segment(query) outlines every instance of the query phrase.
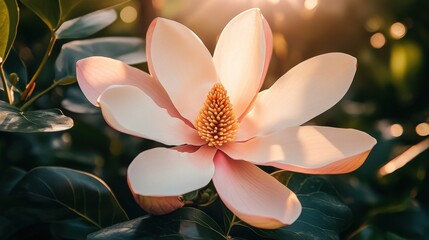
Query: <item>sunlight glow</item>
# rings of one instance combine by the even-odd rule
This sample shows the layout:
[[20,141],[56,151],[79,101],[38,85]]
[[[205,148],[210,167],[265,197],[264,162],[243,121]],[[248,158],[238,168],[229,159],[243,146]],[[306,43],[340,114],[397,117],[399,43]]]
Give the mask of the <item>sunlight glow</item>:
[[370,42],[371,46],[378,49],[383,47],[385,45],[386,41],[385,37],[382,33],[378,32],[378,33],[373,34],[370,39]]
[[318,4],[318,0],[305,0],[304,5],[304,7],[308,10],[312,10],[316,8]]
[[407,30],[404,24],[400,23],[401,22],[397,22],[393,24],[392,24],[390,28],[390,34],[392,38],[396,39],[400,39],[405,36]]
[[274,52],[276,56],[280,59],[286,59],[288,50],[288,47],[287,42],[285,38],[282,34],[278,33],[274,33],[273,36],[273,40]]
[[134,22],[137,18],[138,14],[136,9],[134,7],[130,6],[125,6],[120,12],[120,17],[122,21],[126,23],[130,23]]
[[429,138],[426,138],[426,139],[411,147],[401,154],[387,163],[378,171],[378,175],[382,177],[391,173],[402,167],[412,160],[418,155],[429,148]]
[[319,1],[317,0],[305,0],[304,3],[304,5],[305,9],[310,10],[312,10],[316,8],[319,3]]

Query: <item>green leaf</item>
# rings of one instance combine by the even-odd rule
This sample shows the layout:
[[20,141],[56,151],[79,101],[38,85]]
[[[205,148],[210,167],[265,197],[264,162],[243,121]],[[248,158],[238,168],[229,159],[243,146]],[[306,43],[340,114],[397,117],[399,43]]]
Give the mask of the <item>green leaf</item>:
[[5,196],[7,196],[16,184],[18,182],[25,176],[26,172],[23,170],[18,168],[12,167],[10,167],[1,173],[0,178],[0,197]]
[[75,76],[67,76],[59,80],[56,80],[55,82],[56,84],[62,86],[67,86],[73,84],[77,82],[77,80]]
[[161,216],[146,216],[112,226],[91,234],[86,238],[89,240],[95,240],[114,239],[118,240],[123,239],[209,239],[214,240],[221,239],[225,240],[225,234],[215,221],[202,211],[194,208],[182,208],[170,214]]
[[76,18],[95,11],[107,8],[113,7],[122,3],[128,2],[130,0],[105,0],[101,1],[97,0],[40,0],[36,1],[32,0],[21,0],[21,2],[39,16],[52,31],[56,30],[65,22],[71,19]]
[[5,217],[1,216],[0,217],[0,236],[5,239],[9,239],[9,238],[16,230],[16,229],[13,225],[10,220]]
[[275,230],[268,230],[254,229],[259,235],[276,239],[339,239],[339,234],[344,230],[351,218],[351,210],[342,202],[334,188],[324,179],[318,176],[292,173],[284,171],[280,171],[273,174],[274,177],[293,191],[295,192],[302,205],[302,212],[299,218],[292,225],[283,227]]
[[63,45],[55,64],[56,76],[56,80],[68,76],[76,76],[76,62],[81,59],[92,56],[104,56],[120,60],[128,64],[135,64],[145,62],[146,58],[145,45],[143,39],[132,37],[107,37],[101,38],[86,40],[73,41]]
[[382,230],[373,225],[368,225],[363,228],[350,239],[354,240],[376,240],[374,239],[383,240],[405,240],[405,238],[403,238],[393,233],[385,231]]
[[101,1],[97,0],[59,0],[62,12],[61,17],[62,21],[66,21],[74,18],[79,17],[92,12],[99,10],[113,7],[131,0],[105,0]]
[[16,37],[17,30],[19,19],[19,9],[16,0],[4,0],[0,2],[0,34],[1,32],[0,39],[0,64],[4,64],[3,63],[7,57]]
[[32,11],[52,30],[56,28],[59,22],[60,16],[59,0],[40,0],[36,1],[32,0],[21,0],[22,3],[28,8]]
[[88,234],[99,230],[97,227],[89,225],[85,220],[81,219],[74,219],[70,220],[67,220],[58,222],[54,222],[50,224],[51,234],[54,236],[58,239],[74,239],[78,240],[81,239],[85,239]]
[[84,95],[82,91],[79,87],[71,87],[66,90],[65,98],[61,101],[62,108],[67,109],[67,110],[76,113],[85,114],[89,114],[100,113],[100,108],[96,107],[89,102]]
[[113,9],[109,9],[105,10],[102,10],[91,13],[81,17],[66,21],[58,28],[55,33],[58,39],[75,38],[80,38],[89,36],[108,26],[115,21],[117,17],[117,12]]
[[73,125],[73,120],[70,118],[62,114],[62,112],[58,109],[39,110],[22,112],[20,109],[7,103],[3,101],[0,101],[0,131],[13,132],[33,133],[34,132],[52,132],[65,130],[71,128]]
[[420,205],[420,203],[413,198],[408,198],[403,201],[399,204],[383,206],[373,209],[372,214],[375,216],[370,220],[373,224],[387,232],[391,232],[399,235],[407,239],[426,239],[429,234],[429,214],[425,208]]
[[29,218],[39,219],[40,222],[54,223],[58,228],[55,234],[62,236],[80,236],[81,238],[87,234],[96,230],[110,226],[116,223],[128,220],[128,217],[117,201],[116,198],[106,184],[96,176],[83,172],[65,168],[55,167],[39,167],[30,171],[19,181],[11,192],[11,196],[18,199],[19,204],[10,210],[9,214],[25,216]]

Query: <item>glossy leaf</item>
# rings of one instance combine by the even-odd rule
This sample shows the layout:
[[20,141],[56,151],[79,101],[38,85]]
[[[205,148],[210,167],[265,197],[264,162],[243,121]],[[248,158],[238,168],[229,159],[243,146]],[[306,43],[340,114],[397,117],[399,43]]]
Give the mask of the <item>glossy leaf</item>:
[[214,240],[221,239],[225,239],[225,235],[222,230],[214,220],[202,211],[194,208],[185,208],[178,209],[178,210],[170,214],[161,216],[146,216],[112,226],[91,234],[87,238],[88,240],[127,239],[209,239]]
[[21,0],[22,3],[28,8],[32,11],[52,30],[56,28],[58,24],[60,17],[59,4],[59,0],[40,0],[36,1],[32,0]]
[[82,114],[88,114],[99,113],[100,109],[91,104],[85,97],[79,87],[69,87],[66,92],[65,97],[61,102],[62,107],[68,110],[69,111]]
[[7,103],[3,101],[0,101],[0,131],[13,132],[33,133],[34,132],[52,132],[65,130],[71,128],[73,125],[73,120],[70,118],[62,114],[61,110],[57,109],[39,110],[22,112],[20,109]]
[[83,172],[65,168],[55,167],[39,167],[30,171],[19,181],[11,192],[11,195],[18,199],[22,204],[13,209],[15,214],[19,214],[39,219],[43,222],[55,223],[62,227],[64,232],[70,234],[70,229],[87,229],[87,233],[112,225],[119,222],[128,220],[128,217],[117,201],[116,198],[106,184],[100,179],[90,174]]
[[329,239],[339,239],[340,234],[351,220],[351,210],[342,202],[334,188],[325,180],[319,176],[292,173],[284,171],[273,173],[274,177],[295,192],[302,205],[302,212],[299,218],[292,225],[283,227],[275,230],[266,230],[254,229],[259,235],[275,239]]
[[106,10],[102,10],[87,14],[81,17],[69,20],[63,23],[58,29],[55,33],[58,39],[75,38],[80,38],[89,36],[108,26],[115,21],[117,17],[117,12],[113,9],[108,9]]
[[428,209],[423,208],[420,203],[413,198],[408,198],[399,203],[391,205],[385,204],[374,209],[373,213],[377,213],[373,218],[371,222],[387,232],[391,232],[407,239],[426,239],[429,234],[429,214],[426,210]]
[[405,238],[403,238],[391,232],[384,231],[380,229],[373,225],[368,225],[363,228],[357,233],[352,237],[349,239],[356,240],[373,240],[377,239],[388,240],[405,240]]
[[107,8],[110,8],[130,0],[105,0],[101,1],[95,0],[40,0],[36,1],[32,0],[21,0],[21,2],[39,16],[52,31],[57,30],[59,26],[66,21],[71,19],[76,18],[95,11]]
[[0,217],[0,236],[5,239],[8,239],[16,230],[15,228],[8,218],[1,216]]
[[99,38],[86,40],[73,41],[63,45],[55,64],[56,78],[59,79],[68,76],[76,76],[76,62],[81,59],[92,56],[103,56],[113,58],[124,62],[128,64],[138,64],[146,61],[145,45],[143,39],[132,37],[107,37],[103,38]]
[[83,219],[71,219],[73,220],[60,221],[51,223],[50,227],[51,231],[51,234],[59,239],[75,239],[77,240],[81,239],[85,239],[89,232],[90,233],[99,230],[97,227],[89,224]]
[[4,64],[3,63],[7,57],[15,39],[19,20],[19,9],[16,0],[4,0],[0,2],[0,60],[0,64]]
[[10,192],[15,186],[17,182],[18,182],[25,176],[26,172],[23,170],[18,168],[12,167],[9,168],[1,172],[0,179],[0,197],[5,196],[7,196]]

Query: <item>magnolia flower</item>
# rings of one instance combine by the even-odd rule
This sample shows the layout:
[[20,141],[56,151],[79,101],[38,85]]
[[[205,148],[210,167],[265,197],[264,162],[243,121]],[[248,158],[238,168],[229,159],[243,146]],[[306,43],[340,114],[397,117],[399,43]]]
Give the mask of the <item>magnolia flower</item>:
[[342,53],[329,53],[309,59],[296,66],[280,78],[269,89],[259,92],[266,74],[272,50],[272,34],[268,24],[258,9],[251,9],[240,14],[229,22],[220,36],[213,57],[197,36],[182,24],[162,18],[154,19],[147,33],[147,54],[149,74],[112,59],[101,57],[92,57],[81,60],[77,63],[77,79],[82,90],[92,104],[100,106],[104,118],[109,125],[119,131],[136,136],[154,140],[173,147],[160,147],[144,151],[135,158],[128,168],[128,183],[137,201],[146,211],[158,214],[167,213],[184,205],[177,197],[203,187],[212,180],[219,196],[227,207],[242,220],[255,227],[272,229],[293,223],[301,213],[301,205],[295,193],[255,165],[272,166],[286,170],[314,174],[337,174],[350,172],[362,165],[376,141],[366,133],[351,129],[311,126],[299,126],[331,107],[340,100],[349,88],[356,70],[356,58]]

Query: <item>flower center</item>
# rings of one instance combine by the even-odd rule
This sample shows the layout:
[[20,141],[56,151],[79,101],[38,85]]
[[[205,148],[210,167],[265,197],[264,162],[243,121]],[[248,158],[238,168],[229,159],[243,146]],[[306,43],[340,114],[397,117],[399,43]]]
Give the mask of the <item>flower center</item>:
[[206,100],[195,121],[195,125],[198,131],[199,136],[208,143],[209,146],[221,146],[224,144],[233,140],[237,132],[238,126],[238,122],[232,108],[232,105],[225,89],[221,83],[216,83],[209,92]]

